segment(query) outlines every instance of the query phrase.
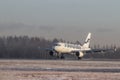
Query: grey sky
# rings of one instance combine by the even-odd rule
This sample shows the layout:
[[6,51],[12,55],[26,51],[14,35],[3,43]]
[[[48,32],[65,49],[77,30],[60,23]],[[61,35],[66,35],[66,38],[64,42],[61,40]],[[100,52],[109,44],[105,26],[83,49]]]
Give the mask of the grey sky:
[[23,35],[36,36],[40,37],[40,36],[44,37],[48,39],[52,39],[56,37],[59,38],[63,38],[64,40],[73,41],[80,40],[78,41],[83,42],[88,32],[91,32],[92,34],[93,39],[92,44],[115,44],[119,45],[120,40],[119,33],[120,35],[119,29],[120,31],[120,9],[119,11],[120,5],[120,0],[0,0],[0,34],[1,36],[16,35]]

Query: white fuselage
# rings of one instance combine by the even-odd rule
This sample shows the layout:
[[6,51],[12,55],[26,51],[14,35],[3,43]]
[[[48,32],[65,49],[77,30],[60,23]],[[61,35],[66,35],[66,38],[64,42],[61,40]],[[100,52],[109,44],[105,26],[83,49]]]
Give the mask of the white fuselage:
[[71,53],[73,51],[79,51],[90,50],[90,48],[85,48],[80,45],[76,44],[64,43],[58,42],[60,43],[56,43],[53,48],[56,52],[61,53]]

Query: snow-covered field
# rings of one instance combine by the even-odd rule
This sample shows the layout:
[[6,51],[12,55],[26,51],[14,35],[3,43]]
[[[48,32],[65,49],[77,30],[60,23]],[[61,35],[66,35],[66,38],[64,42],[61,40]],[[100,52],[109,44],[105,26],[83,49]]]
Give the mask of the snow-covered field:
[[97,61],[81,60],[83,61],[73,60],[74,61],[70,60],[0,60],[0,80],[120,80],[120,62],[118,61]]

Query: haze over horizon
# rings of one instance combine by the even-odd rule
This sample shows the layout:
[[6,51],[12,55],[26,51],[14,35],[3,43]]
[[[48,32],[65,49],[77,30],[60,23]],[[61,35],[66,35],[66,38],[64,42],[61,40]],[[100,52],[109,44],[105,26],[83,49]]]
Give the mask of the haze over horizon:
[[0,36],[18,35],[16,36],[23,35],[34,36],[43,37],[47,39],[52,39],[56,38],[61,39],[68,41],[78,41],[83,42],[85,39],[88,33],[91,32],[92,34],[92,39],[91,44],[99,44],[103,45],[108,44],[112,45],[111,44],[119,46],[120,44],[120,36],[119,38],[120,30],[120,9],[119,11],[120,5],[119,6],[120,0],[1,0],[0,3]]

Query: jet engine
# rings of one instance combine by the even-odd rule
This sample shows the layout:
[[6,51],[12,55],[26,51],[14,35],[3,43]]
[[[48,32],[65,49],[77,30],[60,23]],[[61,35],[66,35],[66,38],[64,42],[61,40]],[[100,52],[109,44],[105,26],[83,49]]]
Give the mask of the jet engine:
[[51,56],[53,56],[54,52],[52,51],[50,51],[49,54]]
[[77,55],[78,59],[80,59],[84,56],[83,52],[76,52],[76,57]]
[[49,55],[52,56],[57,56],[58,54],[54,51],[50,50],[52,51],[49,51]]

